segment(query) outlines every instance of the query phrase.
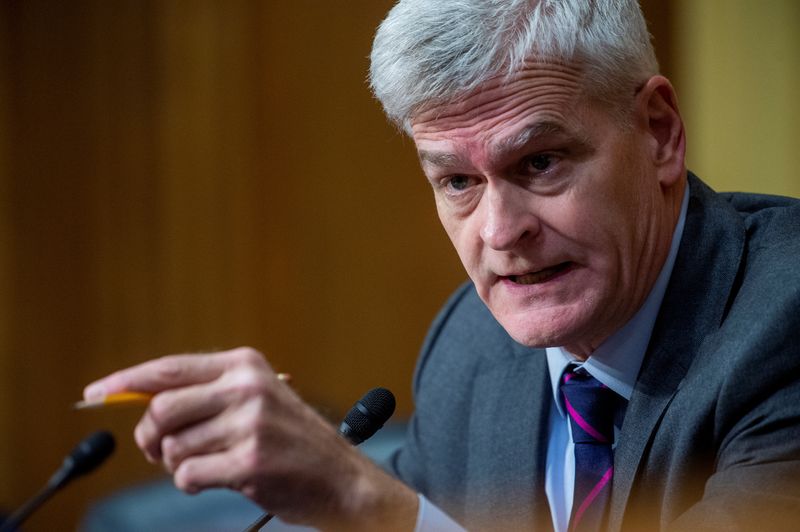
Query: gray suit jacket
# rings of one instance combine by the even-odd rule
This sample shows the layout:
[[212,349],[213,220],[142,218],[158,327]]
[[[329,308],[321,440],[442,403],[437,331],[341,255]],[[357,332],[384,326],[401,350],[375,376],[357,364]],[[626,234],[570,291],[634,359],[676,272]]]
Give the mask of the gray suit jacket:
[[[800,201],[759,195],[716,194],[690,174],[690,197],[685,229],[674,269],[617,443],[609,523],[609,530],[800,529]],[[458,289],[436,319],[423,348],[414,381],[416,409],[404,447],[393,457],[390,467],[399,476],[470,529],[552,529],[544,488],[547,430],[552,395],[544,350],[519,346],[499,326],[469,284]]]

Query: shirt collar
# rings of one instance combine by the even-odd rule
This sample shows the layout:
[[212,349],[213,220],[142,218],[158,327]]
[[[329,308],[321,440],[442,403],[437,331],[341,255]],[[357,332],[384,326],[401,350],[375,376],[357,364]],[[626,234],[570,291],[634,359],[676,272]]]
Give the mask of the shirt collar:
[[[670,250],[660,273],[644,303],[634,316],[621,328],[604,341],[587,359],[582,366],[588,373],[626,399],[630,399],[671,274],[673,269],[685,223],[689,194],[689,186],[687,182],[681,208],[680,215],[673,234]],[[561,404],[558,394],[560,378],[567,366],[577,360],[575,356],[562,347],[547,347],[546,353],[550,377],[555,400],[559,412],[563,415]]]

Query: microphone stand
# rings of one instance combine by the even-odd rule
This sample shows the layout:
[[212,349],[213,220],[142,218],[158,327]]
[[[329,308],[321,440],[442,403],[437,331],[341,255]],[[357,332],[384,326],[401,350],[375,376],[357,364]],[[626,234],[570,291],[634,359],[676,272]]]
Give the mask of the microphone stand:
[[242,532],[256,532],[260,531],[262,527],[266,525],[275,515],[270,513],[266,513],[261,516],[253,523]]
[[[11,532],[16,531],[23,522],[65,483],[56,479],[62,471],[58,471],[48,482],[35,496],[29,499],[8,518],[0,527],[0,532]],[[65,478],[65,475],[60,476]]]
[[98,431],[81,441],[65,460],[62,465],[51,477],[43,488],[33,497],[29,499],[4,522],[0,526],[0,532],[15,532],[27,518],[56,492],[77,477],[89,473],[97,467],[113,452],[115,446],[114,437],[107,431]]
[[[351,409],[345,417],[339,428],[339,433],[353,445],[357,445],[369,438],[381,428],[394,412],[395,406],[395,398],[390,390],[378,387],[368,391]],[[259,532],[275,515],[268,512],[261,516],[242,532]]]

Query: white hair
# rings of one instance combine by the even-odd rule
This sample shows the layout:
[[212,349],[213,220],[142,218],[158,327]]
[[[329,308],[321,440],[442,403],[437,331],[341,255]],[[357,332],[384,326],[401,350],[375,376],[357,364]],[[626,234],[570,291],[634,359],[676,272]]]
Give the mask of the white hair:
[[587,96],[616,105],[632,96],[637,86],[658,72],[658,65],[643,15],[636,0],[399,0],[377,30],[371,55],[370,82],[374,94],[391,120],[408,132],[414,115],[427,107],[456,100],[472,92],[489,79],[501,75],[512,76],[528,60],[535,59],[580,64]]

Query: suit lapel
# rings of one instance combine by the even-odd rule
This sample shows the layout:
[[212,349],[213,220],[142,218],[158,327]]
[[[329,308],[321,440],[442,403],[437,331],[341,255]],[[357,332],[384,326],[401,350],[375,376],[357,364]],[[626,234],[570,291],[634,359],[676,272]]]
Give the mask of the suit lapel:
[[[512,356],[493,361],[488,361],[477,376],[470,419],[468,473],[472,480],[466,499],[467,513],[473,513],[480,508],[484,509],[474,524],[479,529],[520,529],[551,530],[552,525],[544,488],[548,414],[552,395],[544,351],[508,343]],[[519,449],[526,449],[521,458]]]
[[717,329],[723,318],[740,265],[745,235],[741,219],[734,209],[690,173],[690,198],[684,231],[673,271],[638,379],[628,406],[615,454],[615,466],[609,522],[609,530],[619,530],[637,472],[642,465],[642,458],[660,420],[708,333]]

